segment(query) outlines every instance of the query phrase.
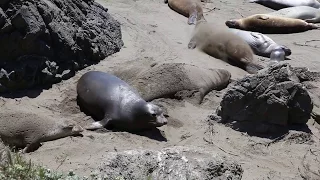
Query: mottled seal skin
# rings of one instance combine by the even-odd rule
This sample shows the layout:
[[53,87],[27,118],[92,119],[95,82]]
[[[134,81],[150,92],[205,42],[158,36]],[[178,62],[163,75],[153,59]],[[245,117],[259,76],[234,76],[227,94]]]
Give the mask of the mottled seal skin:
[[196,21],[200,19],[204,19],[202,6],[200,2],[200,0],[164,0],[164,3],[168,3],[168,4],[170,8],[186,17],[188,17],[188,23],[189,25],[194,24],[192,25],[196,24]]
[[312,23],[308,23],[303,20],[298,19],[281,17],[275,16],[268,14],[254,14],[256,15],[249,16],[245,18],[230,20],[226,21],[225,24],[230,28],[240,29],[243,30],[263,33],[268,34],[282,34],[295,33],[302,32],[314,29],[319,29],[320,26],[317,25]]
[[151,103],[145,101],[138,93],[138,92],[121,79],[111,74],[99,71],[89,71],[80,78],[77,84],[77,97],[79,105],[91,115],[95,118],[101,119],[84,128],[88,130],[92,130],[99,129],[104,127],[130,131],[138,131],[162,126],[167,124],[167,120],[164,116],[161,108]]
[[248,44],[242,39],[238,36],[229,31],[228,28],[212,27],[208,24],[208,22],[204,20],[199,20],[201,21],[197,21],[192,37],[188,45],[188,49],[193,49],[197,47],[199,50],[213,57],[224,61],[241,68],[252,74],[257,72],[264,68],[258,64],[255,58],[252,50]]
[[297,6],[295,7],[290,7],[282,9],[279,10],[274,12],[268,13],[268,14],[276,16],[283,17],[299,19],[304,20],[309,23],[319,23],[320,21],[320,9],[315,8],[308,6]]
[[249,0],[250,3],[257,3],[273,9],[277,10],[289,7],[303,6],[307,6],[316,8],[320,8],[320,3],[316,0]]
[[209,92],[213,90],[220,90],[226,87],[229,83],[231,77],[231,73],[224,69],[211,69],[201,68],[197,66],[192,65],[183,63],[166,63],[154,67],[146,71],[141,73],[131,82],[132,86],[136,88],[143,98],[149,101],[154,99],[161,98],[172,97],[177,93],[183,91],[193,91],[197,93],[199,92],[199,96],[194,96],[199,105],[202,101],[204,96]]
[[260,56],[272,58],[270,60],[281,61],[285,60],[285,56],[287,56],[291,55],[291,51],[288,47],[281,45],[278,44],[269,37],[263,34],[255,32],[241,30],[239,29],[228,28],[233,33],[237,35],[247,42],[250,46],[254,53]]
[[83,130],[84,129],[73,121],[67,120],[62,121],[50,119],[43,117],[41,117],[35,114],[22,112],[0,112],[0,137],[2,141],[10,146],[18,148],[25,148],[21,151],[24,153],[28,153],[34,151],[40,147],[40,143],[70,136],[76,135],[80,135]]

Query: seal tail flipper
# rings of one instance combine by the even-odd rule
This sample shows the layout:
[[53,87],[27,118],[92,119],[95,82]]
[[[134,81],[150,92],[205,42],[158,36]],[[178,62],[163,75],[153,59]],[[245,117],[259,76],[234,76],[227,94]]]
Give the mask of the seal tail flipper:
[[103,119],[103,120],[95,122],[83,128],[87,130],[92,130],[101,129],[105,127],[109,122],[110,119],[106,118]]
[[248,73],[253,74],[255,74],[260,70],[264,68],[263,66],[255,63],[248,63],[245,67],[245,69]]
[[189,15],[188,22],[189,25],[193,25],[191,24],[195,25],[197,20],[197,12],[195,12],[197,11],[193,12]]
[[306,22],[309,23],[315,23],[320,22],[320,20],[317,18],[313,18],[309,19],[305,19]]
[[252,3],[254,3],[258,1],[259,0],[250,0],[247,2]]
[[319,30],[320,29],[320,25],[315,24],[311,23],[308,23],[308,25],[312,28],[310,29],[315,29]]

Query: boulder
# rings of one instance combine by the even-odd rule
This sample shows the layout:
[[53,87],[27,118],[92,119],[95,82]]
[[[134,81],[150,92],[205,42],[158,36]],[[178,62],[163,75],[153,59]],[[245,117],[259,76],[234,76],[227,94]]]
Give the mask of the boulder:
[[278,128],[286,127],[290,125],[299,124],[306,124],[310,117],[313,107],[312,101],[305,87],[301,82],[305,78],[307,77],[307,74],[301,72],[301,68],[294,68],[286,63],[278,63],[260,71],[256,74],[247,76],[237,81],[231,86],[229,87],[224,96],[216,113],[221,117],[220,122],[230,125],[233,128],[237,130],[256,133],[265,133],[279,130]]
[[243,172],[241,165],[217,154],[213,152],[206,152],[196,148],[176,146],[160,150],[130,150],[122,152],[111,152],[106,154],[105,158],[99,167],[99,174],[101,174],[102,178],[110,179],[114,179],[118,178],[135,180],[146,179],[159,179],[182,180],[195,180],[199,179],[204,180],[221,179],[240,180],[242,176]]
[[120,23],[110,16],[107,9],[92,0],[10,0],[10,1],[0,1],[0,92],[10,91],[20,89],[24,89],[40,85],[55,83],[73,76],[75,72],[89,65],[97,63],[106,57],[119,51],[123,45]]

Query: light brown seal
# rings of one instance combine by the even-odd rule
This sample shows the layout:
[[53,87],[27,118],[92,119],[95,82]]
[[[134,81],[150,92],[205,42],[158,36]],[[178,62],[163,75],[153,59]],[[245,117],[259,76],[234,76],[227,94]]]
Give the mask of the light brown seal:
[[0,137],[3,142],[8,145],[13,147],[20,148],[24,148],[22,152],[27,153],[35,150],[40,147],[40,143],[43,142],[50,141],[69,136],[75,135],[79,135],[83,130],[83,128],[72,121],[68,120],[56,120],[39,116],[33,113],[19,112],[13,111],[15,112],[0,112]]
[[188,45],[188,48],[191,49],[197,48],[203,52],[211,56],[224,61],[241,68],[252,74],[255,73],[261,69],[263,69],[263,67],[257,63],[256,59],[254,58],[254,54],[250,46],[240,37],[231,32],[228,28],[217,27],[213,28],[204,20],[199,20],[196,24],[192,37]]
[[231,77],[231,73],[224,69],[217,69],[201,68],[197,66],[189,64],[181,63],[166,63],[159,65],[155,66],[146,71],[139,74],[137,76],[130,84],[135,88],[136,88],[141,95],[145,100],[150,101],[159,98],[173,97],[178,93],[185,91],[192,93],[192,98],[195,99],[197,104],[200,104],[206,94],[213,90],[220,90],[226,87],[229,83]]
[[186,17],[188,17],[188,25],[195,24],[198,19],[204,19],[202,6],[200,2],[200,0],[164,0],[165,3],[169,3],[168,4],[170,8]]
[[250,31],[258,32],[268,34],[275,34],[296,33],[314,29],[319,29],[320,26],[317,25],[312,23],[307,23],[306,21],[298,19],[282,17],[274,16],[276,15],[264,14],[254,14],[256,15],[247,16],[249,17],[239,19],[229,20],[225,23],[229,28],[233,28]]

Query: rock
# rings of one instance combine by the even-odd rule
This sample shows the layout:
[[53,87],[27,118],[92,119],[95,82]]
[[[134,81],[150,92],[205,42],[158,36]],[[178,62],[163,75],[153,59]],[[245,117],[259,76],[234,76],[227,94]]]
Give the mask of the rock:
[[271,66],[254,75],[250,75],[239,80],[227,90],[220,104],[218,115],[222,117],[220,122],[230,125],[233,128],[242,131],[257,133],[266,133],[274,131],[278,131],[278,128],[287,127],[288,125],[299,124],[304,124],[309,120],[313,105],[310,97],[304,85],[300,83],[300,79],[306,76],[299,74],[298,68],[292,68],[288,63],[280,63]]
[[73,76],[77,70],[82,69],[87,66],[98,62],[106,57],[119,51],[123,45],[120,23],[111,17],[107,9],[92,0],[17,0],[13,1],[0,1],[0,92],[4,92],[9,91],[28,88],[40,85],[55,83]]
[[8,164],[11,157],[10,155],[11,155],[10,153],[10,149],[6,146],[4,144],[1,140],[0,142],[0,167],[5,166]]
[[190,180],[203,179],[201,180],[222,179],[239,180],[242,178],[243,170],[241,166],[237,163],[220,156],[213,152],[207,152],[194,148],[190,148],[178,146],[164,149],[159,151],[153,150],[131,150],[118,153],[114,152],[106,154],[102,164],[99,167],[100,174],[107,179],[113,179],[120,177],[133,180],[137,179],[159,179],[182,180]]

